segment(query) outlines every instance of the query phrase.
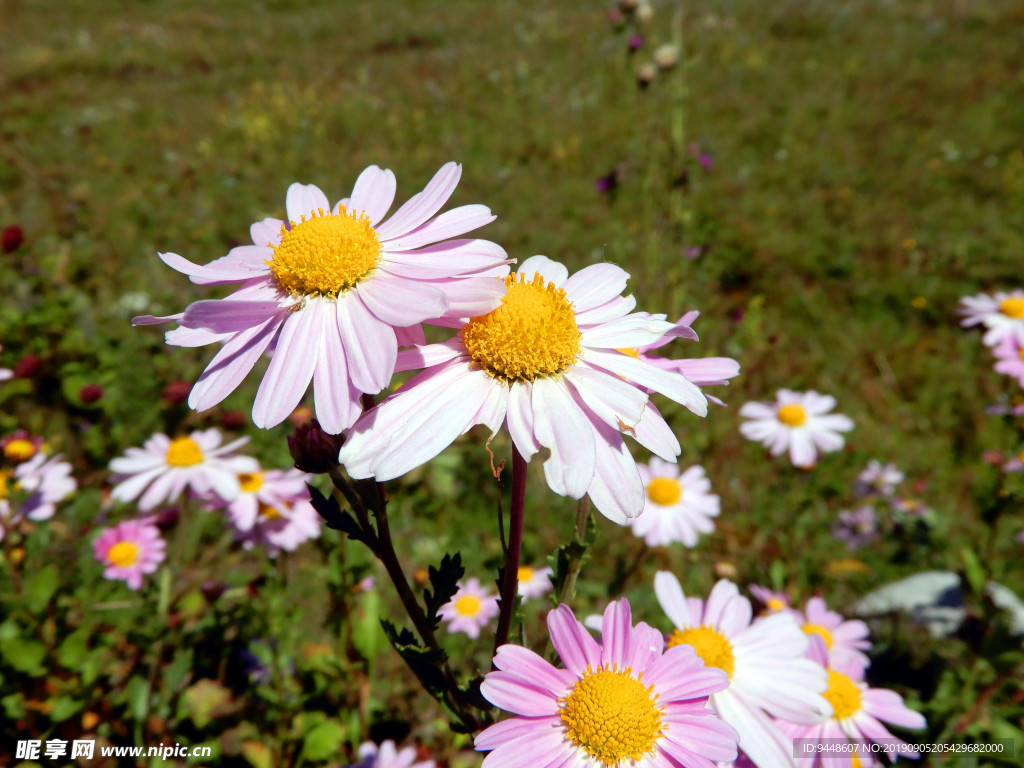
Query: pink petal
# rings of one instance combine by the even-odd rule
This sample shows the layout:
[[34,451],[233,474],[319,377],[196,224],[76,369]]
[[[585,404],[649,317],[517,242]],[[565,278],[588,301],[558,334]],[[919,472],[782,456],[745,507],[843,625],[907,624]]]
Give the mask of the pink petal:
[[158,253],[159,258],[166,264],[173,269],[189,276],[195,282],[203,284],[223,284],[245,280],[253,277],[253,270],[236,264],[220,265],[214,267],[197,265],[174,253]]
[[641,419],[629,432],[637,441],[642,446],[667,462],[674,462],[681,452],[681,447],[674,433],[653,403],[648,403]]
[[566,605],[562,604],[548,612],[547,623],[551,642],[567,669],[576,677],[581,677],[589,666],[595,669],[601,664],[601,648],[590,634],[575,618],[571,610]]
[[617,430],[623,425],[632,426],[640,421],[649,398],[647,394],[618,377],[584,365],[575,365],[563,374],[578,395],[577,402],[584,410],[592,413],[602,421]]
[[648,363],[614,351],[605,351],[588,348],[583,356],[588,363],[600,367],[635,383],[658,392],[683,405],[698,416],[707,416],[707,402],[699,388],[679,374],[662,370]]
[[660,571],[655,574],[654,588],[658,601],[662,609],[673,624],[675,628],[682,629],[695,626],[697,623],[692,615],[679,581],[675,575],[667,571]]
[[353,291],[336,301],[337,320],[345,351],[349,375],[353,384],[362,392],[376,394],[388,385],[393,374],[397,357],[397,339],[391,326],[383,322],[373,315],[362,301],[358,292]]
[[305,219],[311,218],[312,214],[321,210],[325,213],[331,212],[331,206],[325,194],[315,185],[305,185],[298,183],[294,183],[289,186],[286,195],[286,209],[289,222],[296,224],[300,223]]
[[733,726],[739,732],[739,747],[758,765],[789,765],[792,760],[792,739],[786,736],[763,711],[746,706],[740,698],[728,691],[715,695],[714,707],[724,721]]
[[448,162],[440,169],[422,191],[412,197],[385,222],[375,229],[383,242],[396,238],[417,228],[435,214],[448,200],[456,187],[461,176],[461,165],[454,162]]
[[206,410],[220,402],[237,387],[248,374],[264,352],[279,329],[279,319],[273,316],[261,326],[239,333],[227,341],[214,357],[191,390],[188,403],[191,408],[198,411]]
[[540,275],[547,281],[551,282],[557,287],[561,286],[569,276],[568,269],[562,264],[542,255],[537,255],[529,258],[519,265],[516,275],[524,275],[528,283],[536,273]]
[[516,714],[532,717],[559,714],[558,697],[542,687],[534,684],[512,672],[497,671],[487,674],[480,687],[480,692],[489,702],[503,710]]
[[357,179],[353,189],[349,203],[346,207],[349,213],[356,215],[364,211],[369,218],[371,225],[375,226],[382,220],[393,203],[396,191],[397,184],[394,173],[388,169],[381,170],[378,166],[374,165],[364,169]]
[[514,717],[495,723],[478,734],[474,741],[474,748],[479,751],[490,751],[506,744],[510,744],[523,739],[528,740],[534,737],[562,727],[561,720],[558,715],[543,717],[530,718],[520,717]]
[[446,212],[426,223],[394,240],[389,240],[386,245],[387,250],[408,251],[461,235],[485,225],[495,220],[496,216],[485,205],[473,204],[459,207]]
[[582,340],[583,346],[618,350],[642,347],[660,339],[674,327],[671,323],[649,319],[636,313],[583,330]]
[[463,274],[471,274],[507,263],[508,257],[506,251],[498,244],[482,239],[449,240],[414,251],[399,252],[389,249],[383,257],[385,269],[403,276],[417,278],[448,278]]
[[512,675],[516,675],[536,686],[545,689],[556,699],[565,694],[575,681],[575,677],[566,670],[556,668],[532,650],[513,644],[505,644],[499,648],[493,659],[494,666]]
[[587,492],[596,509],[604,516],[620,525],[624,525],[630,519],[640,515],[644,508],[644,487],[635,462],[620,436],[605,424],[594,424],[595,440],[595,468],[593,478]]
[[280,242],[281,230],[285,222],[279,219],[269,217],[254,223],[250,227],[250,236],[254,244],[258,246],[268,246],[272,244],[276,245]]
[[509,388],[509,394],[506,417],[508,430],[516,449],[523,458],[529,460],[541,447],[536,438],[534,431],[534,420],[532,406],[532,384],[527,382],[521,383],[517,382]]
[[320,347],[324,312],[330,310],[332,301],[320,299],[310,299],[302,310],[289,314],[283,323],[276,349],[257,393],[252,414],[254,425],[263,428],[270,428],[282,422],[295,408],[302,398],[312,378],[318,357],[323,353]]
[[410,280],[393,276],[381,271],[357,287],[356,292],[372,313],[383,322],[393,326],[405,327],[443,316],[449,307],[446,294],[437,288],[421,281]]
[[630,274],[621,268],[611,263],[602,263],[588,266],[567,278],[561,287],[566,291],[567,296],[573,304],[577,313],[598,307],[618,296],[625,288]]
[[330,305],[322,313],[322,333],[316,365],[313,375],[315,410],[320,426],[329,434],[339,434],[353,424],[361,412],[359,393],[352,385],[349,379],[342,338],[336,320],[336,309]]
[[633,295],[626,296],[616,296],[612,300],[592,309],[577,312],[576,320],[579,327],[590,327],[622,317],[633,311],[636,306],[636,300]]
[[532,400],[535,436],[540,444],[551,449],[551,455],[543,465],[545,477],[550,488],[556,493],[580,499],[586,492],[594,477],[595,459],[595,435],[589,421],[574,401],[565,385],[548,377],[534,380]]
[[235,333],[247,330],[262,324],[270,317],[281,316],[284,312],[277,302],[257,302],[226,300],[204,300],[195,302],[186,309],[181,322],[183,326],[202,329],[217,333]]

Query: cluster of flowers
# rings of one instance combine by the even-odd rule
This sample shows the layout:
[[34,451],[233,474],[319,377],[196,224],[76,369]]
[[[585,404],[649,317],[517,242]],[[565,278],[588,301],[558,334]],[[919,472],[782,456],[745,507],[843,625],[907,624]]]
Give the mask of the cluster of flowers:
[[[500,647],[480,690],[492,704],[515,715],[486,729],[475,738],[476,749],[487,752],[484,768],[508,768],[515,765],[581,766],[585,765],[700,766],[734,762],[766,768],[819,765],[818,757],[794,758],[793,739],[862,739],[881,744],[892,758],[903,743],[882,725],[882,721],[908,728],[924,728],[925,720],[891,691],[869,688],[864,680],[869,642],[863,621],[845,621],[819,598],[810,599],[803,613],[790,608],[785,597],[769,593],[763,598],[775,609],[755,618],[751,604],[729,580],[718,581],[706,600],[685,596],[675,575],[659,571],[653,589],[674,630],[667,636],[642,622],[634,626],[628,601],[612,601],[598,623],[602,641],[598,642],[565,604],[550,611],[547,620],[551,642],[566,668],[557,668],[527,648],[511,644]],[[859,764],[875,764],[868,755]]]
[[247,549],[259,544],[274,558],[280,551],[292,551],[305,541],[320,536],[321,521],[311,503],[306,483],[310,476],[296,469],[263,469],[255,458],[234,453],[249,440],[245,437],[224,445],[220,431],[210,428],[172,439],[163,434],[155,434],[140,448],[135,446],[110,463],[115,484],[110,497],[118,502],[135,502],[143,516],[104,529],[93,544],[95,558],[106,566],[105,578],[123,580],[133,589],[140,589],[145,574],[153,573],[166,556],[166,544],[160,533],[160,522],[178,516],[160,507],[185,501],[206,511],[222,510],[237,542]]
[[[474,639],[478,637],[481,630],[499,614],[498,596],[483,586],[477,578],[472,577],[458,583],[458,589],[450,601],[439,609],[439,615],[451,632],[461,632]],[[536,568],[521,565],[518,570],[518,595],[523,601],[542,596],[552,590],[550,578],[553,572],[550,567]]]
[[36,522],[50,519],[54,516],[57,504],[75,492],[78,484],[71,475],[72,467],[60,454],[49,456],[43,439],[20,430],[1,439],[2,460],[0,464],[0,540],[4,539],[8,530],[25,520]]
[[[359,175],[351,195],[332,206],[317,186],[293,184],[286,195],[287,221],[268,218],[251,226],[253,245],[239,247],[206,266],[195,265],[174,253],[161,254],[162,261],[203,285],[241,284],[237,291],[223,300],[197,301],[176,315],[136,317],[135,324],[178,322],[165,336],[171,345],[223,344],[192,390],[188,403],[199,411],[217,404],[236,388],[265,353],[271,356],[253,405],[253,422],[266,429],[283,421],[313,384],[316,417],[327,433],[346,433],[339,460],[353,478],[393,479],[426,462],[475,425],[486,425],[494,436],[504,423],[520,456],[527,460],[546,449],[545,478],[553,492],[577,499],[587,494],[598,511],[621,525],[643,512],[645,499],[644,481],[622,437],[627,434],[664,461],[676,461],[681,445],[649,397],[656,391],[704,417],[708,401],[699,386],[725,383],[740,367],[731,359],[670,360],[650,352],[678,337],[696,341],[692,312],[673,324],[664,316],[635,311],[635,298],[622,295],[629,274],[613,264],[594,264],[571,276],[564,266],[541,255],[526,259],[512,275],[506,252],[495,243],[477,239],[452,239],[495,219],[486,206],[468,205],[437,215],[454,190],[462,171],[458,163],[447,163],[425,188],[386,219],[397,189],[393,172],[372,166]],[[364,412],[365,400],[389,387],[394,373],[423,369],[384,402]],[[456,337],[438,344],[425,344],[422,323],[458,329]]]
[[[856,495],[864,502],[857,508],[839,512],[831,534],[838,540],[844,542],[849,550],[856,549],[878,539],[883,531],[890,531],[895,528],[906,528],[918,525],[929,526],[933,523],[934,511],[922,501],[913,496],[897,494],[897,488],[905,479],[904,473],[891,463],[883,465],[879,461],[872,459],[858,477],[854,487]],[[886,515],[879,515],[878,504],[888,511]],[[922,484],[916,484],[915,488],[920,489]]]
[[996,292],[990,295],[982,293],[974,296],[961,298],[959,312],[962,317],[961,325],[965,327],[980,326],[984,329],[983,344],[991,349],[996,361],[993,367],[996,372],[1015,377],[1020,385],[1024,388],[1024,290],[1017,289],[1009,292]]

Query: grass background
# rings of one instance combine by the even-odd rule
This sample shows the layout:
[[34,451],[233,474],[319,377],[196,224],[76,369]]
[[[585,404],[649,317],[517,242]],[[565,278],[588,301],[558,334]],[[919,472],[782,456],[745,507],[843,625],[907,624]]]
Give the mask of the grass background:
[[[697,307],[701,340],[684,354],[735,356],[744,372],[726,389],[711,390],[731,404],[700,422],[678,407],[664,408],[684,447],[681,463],[703,463],[723,501],[719,530],[695,551],[646,551],[605,520],[581,585],[580,608],[590,611],[607,599],[609,583],[627,592],[643,612],[656,610],[648,585],[655,567],[671,567],[696,594],[722,573],[808,595],[818,589],[840,610],[869,588],[926,567],[959,568],[962,545],[977,552],[994,578],[1020,590],[1019,506],[990,528],[981,523],[999,485],[998,470],[979,462],[983,451],[1020,452],[1018,425],[985,415],[985,406],[1017,389],[993,373],[977,333],[959,329],[954,308],[960,295],[1019,286],[1024,238],[1024,7],[1015,2],[759,2],[752,0],[659,4],[634,55],[601,2],[423,2],[120,2],[112,4],[9,0],[0,7],[0,223],[21,225],[27,244],[3,260],[5,296],[0,309],[0,363],[7,368],[26,352],[43,358],[42,376],[0,388],[3,425],[45,433],[98,485],[108,460],[155,430],[217,424],[225,409],[248,410],[258,377],[211,413],[188,416],[159,402],[162,389],[174,379],[194,380],[212,352],[165,347],[158,329],[128,327],[132,314],[169,314],[210,293],[163,266],[155,252],[172,250],[202,264],[245,242],[250,222],[283,214],[284,192],[292,181],[316,184],[338,200],[370,163],[396,171],[400,202],[420,189],[445,160],[460,161],[464,175],[450,205],[483,202],[499,216],[481,235],[501,243],[514,258],[543,253],[576,269],[605,259],[625,266],[640,308],[676,316]],[[411,568],[460,547],[472,573],[486,580],[499,555],[486,453],[475,436],[396,484],[393,519]],[[769,458],[738,434],[738,405],[768,398],[780,387],[830,392],[857,424],[846,450],[805,474]],[[837,511],[854,504],[851,483],[870,457],[897,463],[937,515],[936,536],[913,546],[885,541],[855,560],[827,533]],[[534,466],[526,530],[526,557],[539,562],[572,533],[574,503],[547,493]],[[672,13],[680,20],[683,63],[639,89],[634,70],[659,43],[673,40]],[[247,426],[262,459],[287,464],[283,429],[260,433]],[[80,385],[102,382],[107,396],[94,408],[75,400]],[[686,148],[693,145],[714,159],[705,169]],[[597,180],[615,172],[614,192],[599,192]],[[481,531],[482,543],[465,541],[466,529]]]

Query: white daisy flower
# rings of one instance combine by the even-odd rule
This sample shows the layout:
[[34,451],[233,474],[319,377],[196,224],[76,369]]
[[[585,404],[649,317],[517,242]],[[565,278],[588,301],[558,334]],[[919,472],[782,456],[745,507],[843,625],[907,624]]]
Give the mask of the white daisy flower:
[[678,465],[653,458],[649,463],[638,467],[646,492],[644,513],[628,522],[635,535],[644,539],[648,546],[666,546],[674,542],[680,542],[688,547],[695,547],[700,533],[711,533],[714,528],[713,518],[720,514],[720,497],[710,492],[711,486],[703,468],[695,465],[681,472]]
[[655,575],[654,587],[659,603],[676,628],[666,642],[669,648],[682,644],[691,645],[707,666],[720,668],[729,675],[729,688],[712,694],[709,701],[710,707],[740,734],[739,747],[759,768],[782,768],[793,765],[792,742],[771,718],[813,725],[832,715],[831,705],[821,694],[827,690],[827,676],[823,667],[805,656],[810,642],[790,612],[779,612],[752,620],[753,610],[750,601],[740,595],[736,586],[725,579],[717,582],[706,601],[685,596],[677,578],[671,572],[661,571]]
[[1013,338],[1019,343],[1024,344],[1024,290],[1016,289],[1009,292],[996,292],[991,295],[980,293],[975,296],[961,298],[958,313],[964,317],[960,324],[965,327],[981,325],[986,329],[982,340],[986,346],[995,347],[1005,339]]
[[139,510],[148,511],[163,503],[176,500],[186,489],[197,495],[213,493],[227,501],[233,501],[240,493],[239,475],[258,473],[261,469],[254,458],[234,455],[233,451],[249,441],[246,437],[221,446],[222,436],[217,429],[193,431],[190,435],[172,439],[165,434],[157,433],[147,440],[142,448],[134,447],[127,449],[126,454],[111,461],[110,468],[114,474],[113,480],[118,483],[112,490],[112,498],[122,502],[130,502],[138,498]]
[[745,403],[740,410],[740,415],[751,420],[740,425],[740,432],[748,439],[760,442],[774,455],[779,455],[788,449],[791,461],[795,466],[803,468],[813,467],[818,462],[818,454],[840,450],[844,444],[844,439],[839,433],[851,430],[855,423],[845,415],[830,413],[836,405],[836,398],[813,391],[802,393],[780,388],[775,403]]

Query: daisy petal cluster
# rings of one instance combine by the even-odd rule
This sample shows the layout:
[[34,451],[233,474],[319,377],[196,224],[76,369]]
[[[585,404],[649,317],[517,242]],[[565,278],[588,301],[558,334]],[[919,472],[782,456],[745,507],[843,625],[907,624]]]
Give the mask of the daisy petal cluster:
[[259,473],[259,464],[253,458],[233,454],[234,450],[248,442],[248,438],[241,438],[222,446],[222,434],[216,429],[193,431],[190,435],[173,438],[161,433],[155,434],[140,447],[128,448],[124,456],[113,459],[110,464],[115,484],[111,496],[118,501],[129,502],[138,499],[139,509],[149,511],[163,503],[175,501],[185,491],[201,496],[213,493],[225,501],[233,501],[240,493],[239,475]]
[[550,578],[553,573],[553,569],[549,567],[535,568],[528,566],[520,566],[517,573],[518,583],[517,591],[523,602],[531,598],[541,597],[551,591],[553,587]]
[[515,275],[504,279],[501,305],[488,314],[468,318],[455,339],[399,353],[399,369],[425,368],[396,393],[356,422],[338,457],[353,478],[393,479],[429,460],[476,424],[486,425],[494,436],[505,424],[517,451],[526,460],[545,449],[550,453],[543,467],[548,486],[556,493],[578,499],[588,493],[598,511],[620,524],[644,511],[644,485],[622,436],[627,433],[662,459],[673,462],[681,451],[679,442],[649,401],[649,392],[660,392],[703,418],[708,404],[699,387],[677,372],[666,370],[632,355],[634,349],[655,342],[677,329],[673,323],[634,311],[635,298],[621,296],[629,274],[613,264],[594,264],[571,276],[563,265],[540,255],[526,260]]
[[864,470],[858,476],[855,489],[859,496],[874,496],[891,497],[895,492],[897,486],[905,480],[905,474],[892,463],[883,464],[875,459],[871,459]]
[[[906,743],[888,731],[883,722],[911,729],[923,729],[926,725],[925,719],[921,714],[906,707],[899,695],[890,690],[871,688],[859,677],[832,667],[824,643],[820,637],[812,637],[809,652],[809,658],[828,673],[828,687],[824,694],[834,710],[831,716],[816,724],[803,724],[780,722],[780,726],[791,739],[828,740],[850,740],[854,744],[881,744],[892,762],[898,757],[918,757],[917,751],[906,750]],[[800,768],[824,768],[877,765],[870,752],[859,752],[856,758],[843,753],[841,757],[817,754],[797,759]]]
[[458,589],[449,602],[445,603],[438,611],[439,617],[447,624],[449,632],[461,632],[474,639],[478,637],[482,628],[498,615],[499,607],[496,595],[483,587],[477,578],[470,578],[458,584]]
[[791,462],[798,468],[810,468],[816,464],[820,454],[840,450],[845,443],[841,433],[851,430],[855,424],[845,415],[831,413],[836,404],[835,398],[812,391],[801,393],[781,388],[774,403],[749,402],[743,405],[739,414],[749,420],[742,424],[739,431],[748,439],[762,443],[774,456],[788,451]]
[[792,765],[792,745],[774,719],[778,718],[810,725],[831,714],[831,707],[822,695],[828,685],[823,667],[804,657],[810,642],[790,611],[782,611],[754,618],[750,600],[741,596],[735,584],[723,579],[716,583],[706,601],[685,596],[678,580],[671,572],[661,571],[656,574],[654,587],[660,606],[675,627],[668,641],[668,647],[692,647],[708,667],[717,667],[729,677],[729,687],[710,695],[710,707],[739,733],[739,748],[760,768],[775,768]]
[[1024,342],[1015,335],[1003,337],[992,350],[996,361],[993,367],[994,371],[1015,378],[1019,386],[1024,387]]
[[773,590],[760,585],[752,584],[747,587],[751,593],[765,608],[765,610],[771,613],[791,610],[789,597],[785,592]]
[[880,536],[878,515],[874,505],[866,504],[853,510],[843,510],[838,513],[837,518],[831,529],[832,536],[837,540],[845,543],[847,549],[854,550],[876,540]]
[[93,543],[94,558],[105,566],[104,577],[109,580],[122,580],[133,590],[140,589],[145,575],[153,573],[166,556],[166,543],[161,537],[157,525],[142,519],[122,522],[112,527],[104,529]]
[[628,522],[634,534],[643,539],[648,546],[666,546],[677,541],[688,547],[696,546],[699,535],[711,533],[714,529],[713,519],[720,513],[720,498],[711,492],[711,486],[702,467],[693,466],[681,472],[678,465],[655,458],[645,465],[638,465],[646,495],[644,513]]
[[135,325],[177,321],[180,326],[166,334],[167,344],[183,346],[223,345],[192,389],[188,405],[201,412],[217,404],[238,387],[265,352],[273,351],[253,405],[253,423],[265,429],[279,424],[295,409],[312,382],[317,418],[323,428],[334,435],[351,426],[361,412],[360,395],[379,393],[394,375],[398,347],[424,341],[420,324],[453,313],[460,316],[490,311],[500,301],[499,277],[508,273],[505,250],[492,242],[474,239],[451,239],[483,226],[495,218],[484,205],[466,205],[438,215],[458,184],[462,167],[453,161],[442,167],[424,189],[387,217],[395,198],[396,182],[393,172],[372,165],[359,175],[350,196],[333,205],[316,185],[291,184],[286,195],[287,221],[269,218],[251,225],[253,245],[241,246],[203,267],[170,252],[159,255],[163,262],[200,285],[239,285],[226,299],[197,301],[178,314],[160,318],[145,316],[133,319]]
[[1020,344],[1024,344],[1024,290],[1016,289],[1009,292],[996,292],[990,295],[983,293],[970,297],[961,298],[959,312],[963,317],[961,325],[965,327],[980,325],[984,328],[983,342],[986,346],[994,347],[1007,338],[1016,339]]
[[12,469],[0,469],[0,541],[6,536],[6,529],[24,518],[34,521],[48,520],[54,516],[57,504],[76,491],[78,482],[71,476],[72,467],[60,454],[50,457],[40,451],[27,460],[18,464]]
[[277,469],[264,470],[258,468],[256,472],[238,474],[239,493],[233,500],[227,501],[215,496],[211,501],[214,507],[222,506],[233,528],[242,535],[252,529],[260,517],[274,517],[269,510],[274,510],[278,516],[286,517],[296,502],[309,501],[309,492],[306,484],[311,476],[294,468],[285,470]]
[[[282,551],[291,552],[307,541],[319,538],[322,531],[322,519],[310,502],[308,490],[304,489],[303,495],[286,500],[278,498],[274,504],[259,502],[257,509],[257,515],[251,526],[244,531],[233,525],[235,540],[241,543],[245,549],[250,549],[257,545],[263,546],[271,558],[277,557]],[[234,518],[229,517],[229,522],[234,522]]]
[[415,747],[409,746],[399,750],[393,740],[385,740],[379,746],[374,742],[368,741],[361,744],[358,750],[359,762],[347,768],[435,768],[435,761],[431,760],[417,761],[417,751]]
[[512,768],[516,766],[601,766],[612,768],[711,768],[715,762],[736,759],[736,732],[708,709],[708,697],[722,691],[729,682],[723,671],[705,666],[688,645],[666,649],[660,633],[642,622],[633,627],[629,603],[624,599],[609,604],[603,616],[603,641],[599,644],[563,603],[548,613],[547,624],[551,641],[565,668],[557,668],[526,647],[508,644],[499,647],[493,662],[497,670],[487,674],[481,686],[482,695],[496,706],[515,715],[486,728],[475,738],[475,749],[487,752],[482,768]]

